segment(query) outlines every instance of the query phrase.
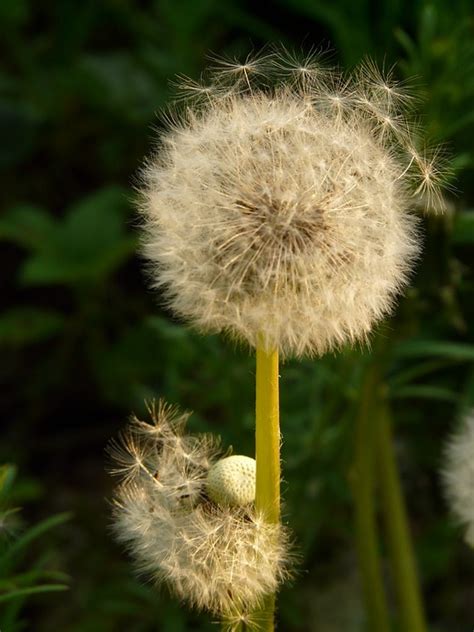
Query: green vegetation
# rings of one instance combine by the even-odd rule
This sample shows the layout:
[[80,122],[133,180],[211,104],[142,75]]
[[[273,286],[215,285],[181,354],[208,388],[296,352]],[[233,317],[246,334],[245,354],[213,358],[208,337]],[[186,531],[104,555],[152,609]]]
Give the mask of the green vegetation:
[[[464,411],[474,405],[474,286],[472,264],[474,249],[474,25],[470,2],[384,0],[376,5],[346,0],[281,0],[267,12],[235,0],[168,0],[36,3],[31,0],[3,0],[0,4],[0,107],[2,187],[0,238],[3,275],[0,337],[2,396],[0,463],[15,463],[21,476],[15,483],[12,465],[0,470],[0,523],[24,521],[6,537],[0,528],[0,629],[4,632],[22,630],[83,632],[215,630],[214,624],[185,610],[166,595],[135,579],[125,553],[114,543],[109,532],[111,481],[105,471],[104,447],[132,412],[143,413],[145,400],[160,396],[195,411],[191,431],[212,430],[241,453],[253,453],[254,361],[250,354],[217,337],[201,337],[175,321],[148,288],[138,252],[133,188],[139,164],[154,145],[152,127],[160,125],[156,113],[171,97],[169,82],[178,73],[198,77],[209,51],[236,56],[275,40],[304,51],[331,42],[335,60],[349,67],[368,54],[387,67],[398,61],[396,74],[401,80],[416,75],[413,90],[423,98],[418,106],[434,141],[445,142],[453,160],[455,194],[448,193],[449,213],[423,220],[424,252],[412,284],[393,318],[374,335],[372,352],[355,349],[317,361],[287,362],[281,366],[281,424],[283,435],[283,517],[290,522],[297,538],[302,571],[279,598],[280,629],[289,632],[363,632],[368,628],[357,559],[352,493],[358,415],[362,409],[374,410],[374,433],[390,420],[431,632],[471,630],[474,557],[446,512],[439,481],[443,442]],[[384,534],[378,544],[393,630],[405,630],[398,608],[397,574],[407,572],[390,563],[391,542]],[[374,508],[374,531],[383,534],[387,508],[397,494],[392,488],[391,501],[378,492]],[[394,473],[379,468],[379,434],[373,437],[375,480]],[[377,384],[372,401],[362,401],[368,376]]]
[[1,607],[0,628],[12,632],[23,629],[22,613],[29,597],[42,593],[56,592],[66,590],[68,586],[63,582],[68,579],[63,573],[54,569],[51,558],[54,553],[51,549],[42,554],[39,559],[27,560],[30,544],[54,527],[63,524],[68,518],[68,514],[60,514],[46,519],[31,527],[25,527],[22,523],[19,508],[10,505],[12,501],[35,492],[34,485],[15,485],[16,470],[12,465],[5,465],[0,468],[0,601]]

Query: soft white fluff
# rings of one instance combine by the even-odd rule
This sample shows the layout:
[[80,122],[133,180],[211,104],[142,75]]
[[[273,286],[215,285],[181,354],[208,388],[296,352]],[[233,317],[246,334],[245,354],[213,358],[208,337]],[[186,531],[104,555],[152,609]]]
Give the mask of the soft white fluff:
[[209,73],[207,86],[183,79],[181,87],[185,95],[184,104],[172,114],[157,151],[144,170],[141,212],[144,222],[144,251],[151,264],[153,284],[161,289],[174,312],[203,331],[223,331],[254,346],[260,338],[268,348],[277,347],[283,355],[321,354],[347,342],[365,340],[374,323],[391,310],[396,296],[404,286],[419,249],[415,218],[410,211],[414,201],[432,204],[439,200],[437,157],[430,158],[418,149],[414,131],[410,128],[408,112],[410,98],[401,87],[383,78],[372,64],[365,64],[350,77],[325,69],[312,59],[298,66],[289,58],[276,54],[238,64],[223,62]]
[[446,496],[452,512],[455,517],[466,529],[465,538],[467,543],[474,547],[474,410],[465,418],[459,428],[450,438],[445,449],[445,457],[443,465],[443,479],[445,487]]
[[252,611],[266,595],[274,593],[288,574],[288,535],[283,527],[266,523],[251,504],[245,507],[219,507],[205,495],[208,470],[221,456],[218,442],[209,435],[192,436],[183,433],[187,416],[161,403],[151,410],[152,420],[150,424],[134,419],[120,441],[112,444],[110,451],[116,465],[112,471],[124,480],[115,493],[114,528],[119,540],[127,545],[140,570],[158,583],[165,583],[176,596],[196,607],[208,610],[227,621],[230,629],[240,621],[252,618]]

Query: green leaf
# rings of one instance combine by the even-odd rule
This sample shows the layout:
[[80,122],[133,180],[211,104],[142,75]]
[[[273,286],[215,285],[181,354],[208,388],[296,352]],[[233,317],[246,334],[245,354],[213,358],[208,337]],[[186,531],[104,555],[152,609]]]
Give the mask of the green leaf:
[[27,530],[21,537],[14,541],[7,551],[0,557],[0,573],[4,573],[6,569],[10,566],[17,556],[22,553],[27,546],[33,541],[49,530],[65,522],[70,519],[71,515],[70,513],[61,513],[44,520]]
[[442,401],[455,402],[458,400],[458,394],[446,388],[441,387],[418,385],[409,386],[393,390],[391,395],[395,398],[400,399],[412,398],[421,399],[438,400]]
[[[0,168],[10,168],[15,166],[20,178],[25,176],[20,171],[18,165],[32,154],[39,129],[37,117],[32,105],[19,99],[12,100],[10,96],[8,100],[0,99],[0,133],[2,140],[0,147]],[[0,20],[3,30],[11,28],[2,20],[1,11],[4,1],[0,2]],[[14,86],[13,91],[16,91],[17,84],[12,82]],[[3,90],[1,92],[8,94],[9,91]],[[1,82],[6,84],[7,79]]]
[[395,38],[397,39],[401,46],[405,51],[408,56],[413,60],[416,56],[417,53],[415,44],[408,34],[400,28],[396,28],[394,32]]
[[48,248],[36,253],[26,261],[21,271],[20,280],[27,285],[60,284],[72,284],[98,282],[106,278],[134,252],[136,245],[136,239],[126,234],[126,215],[129,209],[127,193],[119,187],[112,186],[103,189],[86,198],[71,208],[62,222],[58,222],[52,244]]
[[434,356],[459,361],[474,361],[474,346],[468,344],[448,342],[433,340],[414,340],[401,343],[394,347],[394,355],[398,357],[425,357]]
[[12,309],[0,316],[0,345],[13,346],[20,346],[31,343],[42,341],[49,338],[59,332],[63,328],[65,320],[64,316],[55,311],[31,307],[21,307]]
[[450,365],[454,361],[447,359],[437,359],[433,360],[429,360],[400,371],[396,373],[389,378],[389,383],[392,388],[399,387],[414,381],[421,377],[425,377],[431,373],[436,372]]
[[24,587],[28,587],[39,581],[54,580],[55,583],[68,581],[69,577],[68,575],[60,571],[54,570],[41,569],[39,570],[34,570],[12,576],[5,579],[0,579],[0,593],[18,589]]
[[15,480],[17,473],[17,468],[13,465],[9,464],[5,464],[0,467],[0,500],[3,500],[9,493]]
[[111,186],[100,190],[82,200],[71,207],[65,218],[61,231],[61,236],[69,246],[73,247],[77,254],[96,254],[102,248],[112,245],[123,236],[124,229],[124,219],[129,209],[128,192],[119,187]]
[[5,544],[12,535],[12,534],[17,532],[21,525],[20,511],[22,510],[18,507],[14,507],[3,510],[3,509],[0,505],[0,546],[2,550],[5,548]]
[[19,245],[29,249],[42,250],[51,247],[56,229],[54,218],[43,209],[32,205],[24,205],[15,207],[6,212],[0,220],[0,239],[11,241]]
[[[129,119],[142,121],[148,119],[152,114],[156,103],[160,97],[160,84],[157,80],[157,76],[143,67],[139,60],[129,53],[120,51],[100,54],[86,54],[81,57],[76,78],[84,88],[86,98],[97,107]],[[181,21],[183,16],[181,12]]]
[[452,234],[452,239],[454,243],[461,244],[468,244],[474,242],[474,210],[469,210],[457,214],[454,219]]
[[26,588],[22,588],[17,590],[13,590],[9,592],[4,594],[0,594],[0,603],[27,596],[34,594],[44,593],[51,592],[56,592],[68,590],[68,586],[61,584],[46,584],[42,585],[39,585]]
[[25,22],[30,12],[28,2],[25,0],[3,0],[0,3],[0,19],[5,21],[4,23],[6,27],[10,28],[21,24]]

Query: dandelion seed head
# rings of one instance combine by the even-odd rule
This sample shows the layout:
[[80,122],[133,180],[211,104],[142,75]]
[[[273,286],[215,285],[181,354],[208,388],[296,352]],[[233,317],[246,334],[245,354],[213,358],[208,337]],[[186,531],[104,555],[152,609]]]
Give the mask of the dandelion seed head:
[[[273,593],[289,575],[288,533],[284,527],[266,523],[251,503],[241,506],[214,503],[207,494],[209,472],[224,456],[218,440],[210,435],[186,435],[184,423],[188,416],[162,403],[150,408],[152,415],[151,424],[132,418],[130,427],[110,449],[111,458],[118,460],[112,471],[123,479],[116,491],[114,501],[114,530],[119,540],[127,546],[136,563],[138,570],[158,584],[165,584],[175,596],[195,607],[207,610],[219,616],[247,616],[269,594]],[[136,445],[139,439],[141,447],[137,457]],[[236,461],[241,463],[246,457],[239,456]],[[129,461],[123,456],[129,452]]]
[[393,308],[396,297],[406,284],[419,251],[417,220],[411,209],[415,204],[441,204],[442,171],[434,154],[432,160],[425,160],[419,147],[419,131],[411,122],[408,107],[409,98],[404,86],[385,78],[367,63],[350,76],[333,69],[322,72],[314,55],[298,66],[290,55],[267,54],[261,59],[248,59],[242,64],[227,61],[209,74],[210,85],[225,86],[197,104],[190,98],[183,119],[162,135],[160,147],[145,169],[141,210],[144,221],[144,251],[150,263],[153,282],[175,313],[203,331],[226,333],[255,347],[258,340],[288,356],[318,355],[349,342],[365,341],[373,325]]
[[445,450],[442,474],[446,497],[453,515],[456,519],[465,529],[465,541],[474,548],[474,411],[471,411],[462,422],[460,426],[447,442]]

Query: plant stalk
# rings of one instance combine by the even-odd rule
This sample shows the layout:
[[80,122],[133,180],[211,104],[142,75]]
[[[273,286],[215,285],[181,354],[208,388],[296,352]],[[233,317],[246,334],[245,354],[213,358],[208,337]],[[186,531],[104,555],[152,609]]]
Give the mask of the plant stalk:
[[351,477],[355,514],[356,540],[370,632],[390,632],[390,619],[379,556],[379,546],[376,517],[375,492],[375,430],[373,422],[373,406],[375,390],[374,368],[370,368],[364,381],[356,423],[355,433],[354,462]]
[[393,440],[390,416],[387,404],[382,404],[380,408],[380,417],[377,432],[377,441],[378,463],[382,501],[382,506],[385,522],[394,581],[399,604],[400,620],[400,629],[412,632],[427,632],[427,625],[425,619],[421,594],[407,515],[393,447]]
[[[274,524],[280,524],[280,439],[279,416],[279,367],[277,350],[267,350],[261,341],[256,349],[256,499],[255,504],[257,512],[261,512],[268,522]],[[261,632],[272,632],[274,628],[275,596],[271,594],[266,600],[262,608],[256,614]]]

